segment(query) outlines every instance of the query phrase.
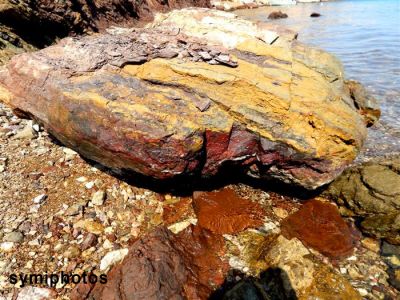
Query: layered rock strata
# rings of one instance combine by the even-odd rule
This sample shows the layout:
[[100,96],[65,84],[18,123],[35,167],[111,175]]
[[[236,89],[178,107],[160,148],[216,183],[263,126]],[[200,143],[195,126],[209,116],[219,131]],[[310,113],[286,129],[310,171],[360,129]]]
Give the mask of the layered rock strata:
[[180,175],[212,176],[228,165],[256,177],[272,178],[311,189],[316,188],[333,180],[356,156],[365,139],[366,131],[363,119],[349,94],[340,63],[330,54],[304,45],[295,40],[296,35],[286,30],[242,20],[231,14],[203,9],[186,9],[159,16],[147,29],[111,29],[109,33],[77,38],[66,38],[56,45],[35,53],[16,56],[0,72],[0,99],[21,113],[33,118],[64,144],[76,150],[86,157],[110,167],[136,172],[159,179],[173,178]]

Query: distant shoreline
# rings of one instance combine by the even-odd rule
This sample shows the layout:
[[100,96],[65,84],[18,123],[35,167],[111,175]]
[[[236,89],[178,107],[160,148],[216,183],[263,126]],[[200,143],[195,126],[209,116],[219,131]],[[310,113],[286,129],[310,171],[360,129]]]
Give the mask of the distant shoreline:
[[241,9],[253,9],[268,6],[275,6],[277,7],[281,6],[294,5],[306,3],[311,3],[328,2],[331,0],[231,0],[233,1],[225,0],[227,1],[211,0],[211,4],[213,8],[224,11],[233,11]]

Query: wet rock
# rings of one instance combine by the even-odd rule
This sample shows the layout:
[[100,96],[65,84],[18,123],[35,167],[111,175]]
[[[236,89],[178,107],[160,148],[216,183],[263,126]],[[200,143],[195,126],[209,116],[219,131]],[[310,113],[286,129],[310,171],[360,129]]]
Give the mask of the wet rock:
[[[220,269],[221,261],[214,251],[223,244],[223,240],[216,244],[214,239],[210,240],[201,229],[189,228],[175,237],[169,230],[159,228],[150,234],[134,243],[129,250],[128,254],[122,263],[114,267],[108,274],[108,284],[97,284],[90,293],[90,297],[97,299],[113,299],[119,295],[124,295],[125,299],[182,299],[186,298],[193,299],[205,299],[211,292],[211,285],[214,279],[218,279],[217,284],[223,283],[223,273]],[[214,262],[218,262],[218,268],[214,270]]]
[[342,258],[350,255],[353,251],[355,244],[354,237],[348,225],[340,215],[338,209],[334,205],[317,200],[309,200],[299,210],[284,220],[282,224],[282,233],[288,237],[295,237],[299,239],[308,246],[331,258],[336,259]]
[[349,282],[330,267],[319,262],[296,238],[289,240],[280,235],[268,252],[265,258],[271,267],[280,269],[283,275],[282,278],[285,291],[290,294],[294,291],[298,299],[329,299],[331,295],[335,295],[339,299],[362,299],[352,287]]
[[259,204],[240,197],[233,189],[226,188],[219,191],[211,192],[195,192],[193,200],[194,209],[198,219],[198,225],[215,233],[222,234],[228,234],[240,232],[250,227],[260,227],[263,223],[263,209]]
[[395,288],[399,291],[400,291],[400,268],[396,268],[398,269],[390,269],[388,273],[389,273],[389,283]]
[[400,260],[400,246],[396,245],[393,245],[386,242],[383,242],[381,248],[381,254],[384,256],[389,256],[394,255],[398,257]]
[[319,17],[322,15],[319,13],[314,12],[310,14],[310,17],[314,18]]
[[275,11],[273,12],[272,12],[268,15],[268,19],[273,19],[271,20],[286,18],[289,16],[287,14],[282,12],[283,11]]
[[[294,40],[296,34],[268,25],[242,20],[230,14],[206,10],[187,9],[160,16],[146,28],[66,39],[37,53],[17,56],[0,72],[0,99],[20,111],[32,116],[60,141],[84,156],[112,168],[136,172],[159,179],[173,178],[179,175],[211,176],[217,173],[226,165],[233,165],[238,170],[248,172],[251,176],[273,178],[310,189],[314,189],[333,180],[356,156],[365,138],[366,131],[362,119],[345,89],[342,66],[334,57],[322,51],[307,47]],[[165,58],[165,50],[179,53],[175,58]],[[204,59],[198,54],[205,51],[212,56],[213,60]]]
[[24,237],[24,236],[21,232],[17,231],[13,231],[13,232],[8,233],[4,236],[3,241],[8,242],[17,243],[21,243],[23,241]]
[[367,92],[365,88],[359,82],[352,80],[347,80],[346,85],[349,91],[350,96],[353,100],[356,107],[359,110],[360,114],[364,116],[364,119],[367,126],[371,126],[379,120],[381,113],[377,100]]
[[370,238],[365,238],[361,240],[361,244],[366,248],[373,252],[378,253],[379,253],[380,249],[380,244],[379,240],[377,240]]
[[400,206],[400,158],[397,156],[389,158],[378,158],[362,164],[349,168],[337,179],[332,183],[324,193],[328,197],[336,201],[341,207],[344,214],[358,216],[361,220],[361,229],[368,234],[372,235],[379,238],[384,238],[393,243],[399,243],[398,232],[399,234],[400,222],[399,212]]
[[372,216],[365,217],[361,223],[361,230],[367,234],[371,235],[375,237],[385,239],[390,243],[400,245],[400,213],[388,213],[384,215],[380,214]]
[[400,157],[393,157],[392,158],[382,159],[378,158],[354,167],[348,169],[334,182],[329,187],[328,194],[339,202],[352,210],[358,215],[364,216],[382,213],[389,213],[398,211],[400,208]]

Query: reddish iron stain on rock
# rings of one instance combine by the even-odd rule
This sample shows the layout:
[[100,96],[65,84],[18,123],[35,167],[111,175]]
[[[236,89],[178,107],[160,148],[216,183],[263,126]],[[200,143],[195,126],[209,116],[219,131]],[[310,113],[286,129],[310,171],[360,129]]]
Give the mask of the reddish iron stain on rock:
[[191,213],[193,213],[192,203],[192,199],[190,198],[183,198],[179,200],[181,201],[168,205],[163,206],[163,215],[164,225],[168,226],[177,222],[181,221],[190,216]]
[[228,269],[228,264],[220,259],[224,253],[224,241],[222,237],[214,235],[201,228],[190,226],[176,236],[164,228],[158,228],[147,236],[137,241],[130,247],[129,252],[122,263],[112,268],[107,277],[107,284],[98,283],[88,296],[84,288],[86,299],[106,300],[115,299],[135,300],[140,299],[207,299],[214,289],[221,284]]
[[263,208],[257,203],[239,197],[233,189],[226,188],[219,191],[213,192],[194,192],[194,207],[198,220],[198,225],[211,231],[218,234],[227,234],[236,233],[248,228],[261,226],[263,222]]
[[184,259],[185,265],[191,274],[188,279],[184,287],[185,294],[188,299],[207,299],[212,292],[214,290],[223,283],[225,276],[229,269],[229,265],[226,261],[222,261],[220,257],[224,257],[225,245],[224,238],[220,235],[216,235],[197,226],[191,226],[176,236],[174,245],[179,251]]
[[310,200],[303,205],[298,211],[286,218],[282,224],[282,232],[286,237],[291,238],[295,237],[300,239],[306,245],[333,259],[337,259],[345,257],[351,254],[356,243],[354,236],[351,230],[339,213],[337,208],[334,205],[316,200]]

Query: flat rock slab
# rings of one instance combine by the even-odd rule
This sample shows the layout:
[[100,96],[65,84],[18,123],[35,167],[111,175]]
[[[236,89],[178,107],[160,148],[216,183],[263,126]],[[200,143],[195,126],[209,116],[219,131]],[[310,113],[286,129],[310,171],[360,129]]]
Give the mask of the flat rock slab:
[[194,207],[198,220],[198,224],[199,226],[218,234],[234,234],[249,228],[256,228],[262,226],[264,217],[262,208],[259,204],[246,199],[241,198],[233,189],[226,188],[219,191],[211,192],[194,192]]
[[340,215],[338,210],[334,205],[317,200],[310,200],[303,205],[300,210],[286,218],[282,225],[282,230],[285,236],[290,238],[295,237],[299,239],[308,246],[331,258],[336,259],[342,258],[350,255],[353,251],[356,241],[355,236],[345,221]]
[[187,9],[160,16],[147,29],[111,29],[108,33],[76,38],[65,38],[58,44],[34,53],[15,56],[0,72],[0,100],[40,123],[61,142],[88,158],[110,167],[136,172],[159,179],[172,178],[178,176],[212,176],[227,166],[236,166],[240,172],[248,172],[251,176],[273,178],[310,189],[314,189],[333,180],[356,156],[365,139],[366,131],[362,116],[358,112],[345,84],[341,64],[326,52],[305,46],[295,40],[295,35],[285,30],[238,19],[232,14],[202,9]]

